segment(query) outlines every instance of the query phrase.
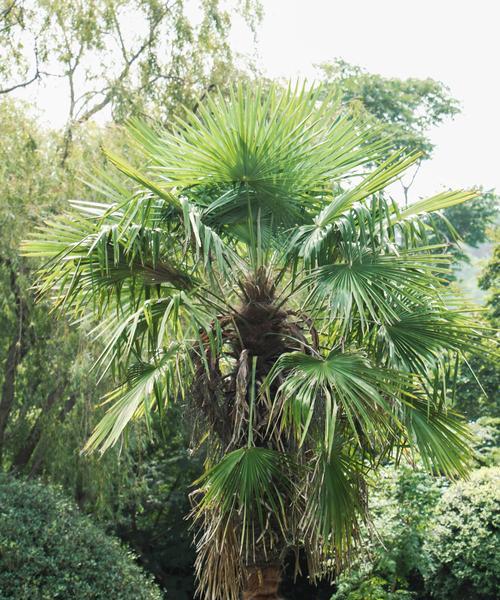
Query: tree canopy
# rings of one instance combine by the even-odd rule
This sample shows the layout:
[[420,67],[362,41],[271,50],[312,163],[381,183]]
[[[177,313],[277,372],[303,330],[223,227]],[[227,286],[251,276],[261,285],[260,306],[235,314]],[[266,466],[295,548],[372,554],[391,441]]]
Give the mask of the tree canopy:
[[411,79],[387,78],[377,74],[369,73],[357,66],[339,59],[334,62],[317,65],[322,80],[341,89],[344,102],[348,103],[370,122],[383,125],[385,134],[393,137],[393,147],[400,148],[408,152],[420,152],[426,157],[430,156],[434,146],[428,136],[428,130],[459,112],[459,104],[450,94],[449,89],[441,83],[432,79]]

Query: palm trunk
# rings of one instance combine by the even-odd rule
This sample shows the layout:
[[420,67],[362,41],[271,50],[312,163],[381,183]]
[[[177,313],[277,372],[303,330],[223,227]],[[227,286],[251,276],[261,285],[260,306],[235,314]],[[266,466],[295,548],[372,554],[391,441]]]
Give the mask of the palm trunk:
[[260,567],[252,567],[248,569],[247,574],[246,582],[243,593],[242,600],[281,600],[278,591],[281,580],[281,570],[280,565],[268,565]]

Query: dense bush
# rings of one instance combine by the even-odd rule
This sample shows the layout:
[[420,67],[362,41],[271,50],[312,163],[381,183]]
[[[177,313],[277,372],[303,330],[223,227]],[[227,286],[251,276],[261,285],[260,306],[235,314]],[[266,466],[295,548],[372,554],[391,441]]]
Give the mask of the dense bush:
[[438,600],[448,600],[452,598],[467,598],[467,600],[490,600],[496,597],[496,593],[500,587],[500,467],[481,469],[473,473],[470,481],[456,483],[444,494],[437,507],[437,513],[426,549],[429,560],[429,570],[427,576],[427,587],[432,597]]
[[474,438],[474,453],[475,465],[479,467],[500,466],[500,418],[490,417],[482,417],[475,422],[471,423],[471,428]]
[[2,477],[0,481],[0,600],[51,600],[55,599],[94,600],[160,600],[162,596],[158,589],[143,573],[135,563],[132,555],[116,540],[106,535],[81,514],[61,493],[39,483],[33,483]]
[[348,580],[344,580],[341,584],[337,593],[333,596],[332,600],[342,599],[349,600],[411,600],[416,597],[412,592],[405,590],[398,590],[392,591],[390,582],[382,577],[361,571],[354,571],[351,575]]
[[[446,600],[452,598],[472,600],[493,600],[500,583],[500,467],[481,468],[472,474],[470,481],[461,481],[446,487],[444,480],[434,479],[424,473],[404,468],[385,470],[370,499],[375,535],[363,531],[363,549],[352,569],[342,575],[336,582],[337,590],[331,600],[403,600],[408,598]],[[476,453],[482,463],[491,464],[496,460],[492,450],[497,450],[498,425],[495,419],[483,419],[474,429],[477,438]]]
[[350,570],[341,575],[336,583],[337,590],[331,600],[405,600],[423,592],[424,585],[423,574],[426,565],[423,550],[424,543],[433,510],[440,497],[442,480],[433,478],[424,472],[407,467],[391,468],[387,467],[383,472],[370,496],[370,506],[374,527],[362,529],[362,545],[357,559]]

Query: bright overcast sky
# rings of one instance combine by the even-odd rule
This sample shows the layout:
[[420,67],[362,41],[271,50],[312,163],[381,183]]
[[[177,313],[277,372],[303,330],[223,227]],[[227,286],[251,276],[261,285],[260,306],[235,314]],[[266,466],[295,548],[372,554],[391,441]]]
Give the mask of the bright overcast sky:
[[[383,76],[433,78],[444,82],[461,104],[463,113],[435,129],[431,135],[436,147],[433,159],[424,165],[415,184],[415,192],[419,194],[433,193],[442,187],[465,187],[479,184],[500,189],[500,0],[421,0],[412,3],[403,0],[264,0],[265,15],[263,24],[259,30],[257,55],[258,63],[270,76],[301,77],[314,78],[314,64],[339,57]],[[233,34],[235,48],[252,54],[252,40],[237,27]]]

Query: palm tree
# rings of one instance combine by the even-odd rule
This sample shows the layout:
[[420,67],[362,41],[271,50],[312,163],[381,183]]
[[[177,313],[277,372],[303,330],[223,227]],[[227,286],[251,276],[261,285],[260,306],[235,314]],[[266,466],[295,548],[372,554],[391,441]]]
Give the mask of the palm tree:
[[398,152],[387,157],[391,142],[344,110],[336,96],[320,88],[250,90],[234,89],[227,97],[213,94],[169,131],[157,131],[136,120],[128,125],[133,153],[141,157],[143,169],[108,151],[107,156],[118,172],[101,174],[90,183],[97,200],[72,202],[72,212],[49,221],[24,248],[27,254],[45,259],[39,282],[40,293],[53,296],[59,309],[76,315],[104,345],[98,363],[104,372],[112,368],[121,383],[106,398],[109,408],[87,443],[86,451],[105,450],[118,442],[131,419],[162,419],[169,402],[181,403],[193,433],[193,445],[206,453],[205,469],[192,494],[197,550],[196,572],[201,596],[207,600],[270,599],[277,597],[284,559],[292,553],[305,555],[311,580],[338,573],[356,546],[358,526],[367,516],[367,491],[371,475],[383,461],[419,458],[432,471],[455,477],[465,474],[469,457],[467,427],[451,407],[458,356],[478,343],[481,332],[442,282],[450,262],[443,249],[426,242],[441,209],[473,198],[475,192],[447,191],[403,209],[384,190],[420,157]]

